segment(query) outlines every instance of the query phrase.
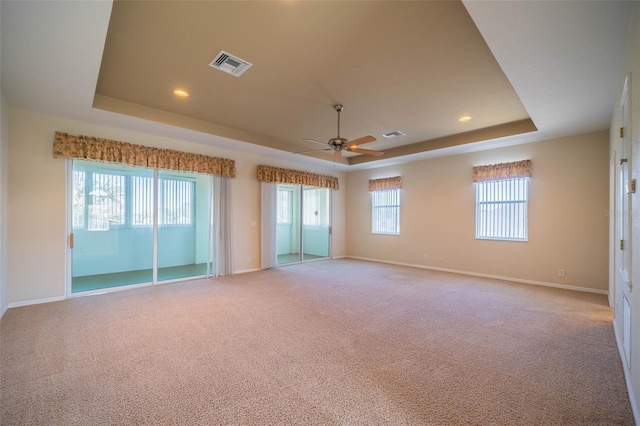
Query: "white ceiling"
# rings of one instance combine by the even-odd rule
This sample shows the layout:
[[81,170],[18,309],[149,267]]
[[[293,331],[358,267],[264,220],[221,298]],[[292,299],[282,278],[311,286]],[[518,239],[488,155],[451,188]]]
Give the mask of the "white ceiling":
[[[357,165],[335,164],[336,169],[348,171],[381,166],[432,157],[542,140],[556,137],[607,129],[623,75],[628,22],[638,8],[638,2],[608,1],[602,2],[588,1],[537,2],[521,1],[503,2],[465,1],[464,5],[539,131],[530,133]],[[28,109],[63,117],[206,144],[228,149],[240,149],[271,157],[293,160],[299,163],[328,167],[333,165],[324,161],[258,145],[234,141],[209,134],[166,125],[92,108],[111,10],[111,1],[3,1],[0,5],[0,50],[2,93],[10,106]]]

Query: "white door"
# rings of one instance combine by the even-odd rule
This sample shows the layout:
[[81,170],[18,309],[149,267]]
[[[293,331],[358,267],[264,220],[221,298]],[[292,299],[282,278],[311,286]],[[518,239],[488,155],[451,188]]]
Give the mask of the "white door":
[[630,231],[632,218],[631,209],[631,150],[629,133],[630,111],[628,105],[629,79],[627,78],[625,84],[621,101],[620,134],[619,142],[616,150],[618,154],[617,171],[615,214],[614,213],[615,225],[615,263],[614,267],[615,283],[615,309],[616,317],[622,313],[622,321],[617,323],[622,327],[621,333],[622,343],[625,354],[625,360],[628,364],[631,356],[630,351],[630,340],[632,324],[630,320],[633,309],[631,294],[633,287],[631,271],[631,235]]

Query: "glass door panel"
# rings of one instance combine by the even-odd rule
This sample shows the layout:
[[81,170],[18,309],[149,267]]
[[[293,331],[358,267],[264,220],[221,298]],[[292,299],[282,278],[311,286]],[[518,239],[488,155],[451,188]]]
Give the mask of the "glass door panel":
[[144,215],[150,212],[148,208],[153,202],[152,192],[138,192],[133,183],[137,180],[153,180],[153,172],[147,169],[78,160],[74,160],[72,175],[72,223],[74,239],[74,247],[72,251],[72,283],[71,288],[73,293],[149,282],[153,282],[153,226]]
[[205,276],[208,272],[207,267],[210,256],[209,249],[209,244],[211,177],[206,175],[191,173],[174,173],[162,171],[159,175],[158,182],[158,264],[157,281],[164,281],[199,276]]
[[277,212],[276,239],[277,265],[329,257],[330,235],[330,189],[286,184],[278,184],[277,189]]
[[303,215],[302,225],[303,241],[302,260],[311,260],[321,258],[325,258],[329,256],[330,228],[330,190],[326,188],[306,187],[302,187],[302,217]]
[[300,238],[300,185],[295,185],[279,184],[277,187],[277,210],[276,239],[277,261],[278,265],[301,261]]

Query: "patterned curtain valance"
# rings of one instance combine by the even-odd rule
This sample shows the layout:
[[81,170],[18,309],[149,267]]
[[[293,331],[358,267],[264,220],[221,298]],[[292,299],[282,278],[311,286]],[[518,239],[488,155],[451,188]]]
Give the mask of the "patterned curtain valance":
[[257,176],[259,181],[273,183],[285,183],[296,184],[328,188],[338,190],[339,188],[339,181],[337,177],[321,175],[317,174],[289,169],[285,169],[262,165],[257,167]]
[[390,177],[386,178],[376,179],[369,180],[369,192],[374,191],[389,189],[401,189],[401,179],[400,175],[395,177]]
[[499,180],[517,178],[532,178],[532,167],[531,160],[516,161],[518,162],[503,163],[491,165],[477,166],[473,168],[473,183],[494,180]]
[[220,176],[235,177],[235,161],[228,159],[178,151],[138,145],[106,139],[84,136],[75,136],[56,131],[53,148],[53,158],[70,158],[85,159],[153,168],[170,170],[201,173]]

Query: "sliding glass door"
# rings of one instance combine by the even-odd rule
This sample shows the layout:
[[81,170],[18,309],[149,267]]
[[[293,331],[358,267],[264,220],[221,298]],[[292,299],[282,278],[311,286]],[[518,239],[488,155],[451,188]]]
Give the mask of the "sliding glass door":
[[208,259],[210,255],[209,245],[210,241],[210,209],[211,177],[204,175],[179,173],[161,172],[159,176],[158,213],[158,268],[157,281],[164,281],[195,276],[202,276],[208,273]]
[[[79,161],[73,161],[73,196],[72,215],[73,237],[72,264],[72,292],[80,292],[153,281],[153,228],[140,221],[136,211],[131,209],[132,204],[139,209],[143,207],[140,201],[152,206],[153,200],[141,200],[132,183],[141,180],[153,181],[153,171],[129,167]],[[150,188],[149,197],[153,196]]]
[[330,228],[330,190],[326,188],[306,187],[302,187],[302,232],[303,236],[302,241],[302,260],[309,260],[329,257]]
[[330,225],[330,189],[288,184],[278,184],[277,189],[277,209],[276,242],[277,265],[329,257]]
[[277,260],[278,264],[297,262],[301,261],[300,238],[300,185],[295,185],[282,184],[277,186],[277,208],[276,243]]
[[74,159],[72,174],[72,210],[71,293],[85,292],[143,283],[150,283],[206,275],[210,269],[211,249],[211,200],[212,176],[189,173],[158,172],[150,169],[84,161]]

